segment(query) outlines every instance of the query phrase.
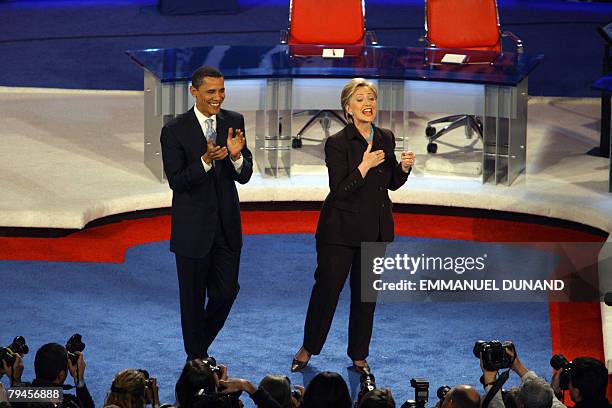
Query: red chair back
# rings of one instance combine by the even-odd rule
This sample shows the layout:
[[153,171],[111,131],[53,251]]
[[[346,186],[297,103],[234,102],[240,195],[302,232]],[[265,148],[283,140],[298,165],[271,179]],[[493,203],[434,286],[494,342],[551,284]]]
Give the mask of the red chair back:
[[362,0],[292,0],[291,9],[289,35],[289,46],[301,45],[360,46],[365,44],[365,25]]
[[496,0],[426,0],[427,37],[437,48],[453,48],[477,50],[487,50],[501,52],[501,38],[498,20]]

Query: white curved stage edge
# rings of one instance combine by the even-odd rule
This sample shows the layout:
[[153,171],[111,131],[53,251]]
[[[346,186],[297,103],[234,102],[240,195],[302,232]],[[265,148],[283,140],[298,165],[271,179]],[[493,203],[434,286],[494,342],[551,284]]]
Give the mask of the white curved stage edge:
[[[161,184],[143,164],[143,92],[0,88],[0,137],[3,142],[0,151],[0,227],[15,227],[80,229],[91,221],[111,215],[141,210],[170,207],[172,194],[166,184]],[[417,153],[417,165],[406,186],[391,194],[393,202],[507,211],[570,220],[612,233],[612,194],[607,192],[608,159],[584,155],[599,139],[599,99],[531,98],[529,103],[527,171],[510,186],[482,184],[477,174],[480,157],[478,140],[466,140],[461,130],[442,144],[436,157],[426,155],[424,131],[426,119],[439,115],[415,115],[410,124],[409,147]],[[326,170],[322,163],[321,127],[315,127],[306,135],[315,139],[296,152],[292,178],[265,178],[257,172],[246,186],[238,186],[241,202],[322,201],[328,192]],[[612,373],[612,308],[602,304],[604,343],[608,368]],[[244,112],[247,123],[247,141],[253,146],[254,112]],[[228,89],[227,106],[231,107],[232,89]]]

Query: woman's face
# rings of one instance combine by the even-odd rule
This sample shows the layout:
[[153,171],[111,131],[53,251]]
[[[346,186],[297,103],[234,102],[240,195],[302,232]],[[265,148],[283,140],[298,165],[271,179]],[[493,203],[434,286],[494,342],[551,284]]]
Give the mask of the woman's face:
[[377,112],[376,97],[371,88],[367,86],[359,86],[349,100],[347,110],[352,116],[355,123],[362,122],[366,122],[370,123],[374,121]]

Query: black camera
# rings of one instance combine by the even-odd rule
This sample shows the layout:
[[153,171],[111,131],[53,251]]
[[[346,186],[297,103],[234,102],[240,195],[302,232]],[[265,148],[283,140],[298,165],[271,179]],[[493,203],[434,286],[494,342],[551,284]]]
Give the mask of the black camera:
[[[154,389],[154,384],[155,378],[151,377],[148,371],[144,369],[137,369],[138,372],[142,373],[145,378],[145,396],[144,394],[146,404],[154,405],[152,399],[154,395],[155,390]],[[149,393],[146,392],[147,388],[149,391]]]
[[512,342],[506,342],[502,343],[498,340],[493,340],[488,342],[480,340],[475,343],[473,350],[474,356],[479,359],[482,355],[483,366],[486,371],[495,371],[506,368],[510,368],[515,359],[506,353],[506,350],[512,350],[515,354],[515,348]]
[[415,399],[406,401],[402,404],[401,408],[424,408],[426,403],[428,402],[429,390],[429,383],[426,379],[422,378],[413,378],[410,380],[410,384],[414,389],[415,395]]
[[223,375],[221,367],[218,366],[215,358],[213,357],[207,357],[202,360],[209,368],[210,368],[214,375],[216,373],[219,377]]
[[208,393],[205,389],[200,389],[196,394],[196,399],[193,405],[195,407],[204,407],[227,408],[240,408],[240,396],[242,392],[227,393]]
[[429,391],[429,383],[426,379],[422,378],[414,378],[410,380],[410,385],[414,388],[415,396],[415,400],[418,407],[424,407],[428,401]]
[[374,375],[365,366],[364,371],[360,378],[360,389],[357,400],[354,407],[357,407],[363,398],[367,393],[376,389],[376,384]]
[[439,387],[436,393],[437,397],[439,400],[439,406],[442,407],[443,402],[445,398],[449,391],[450,391],[451,387],[447,385],[443,385]]
[[82,336],[78,333],[74,333],[68,340],[65,347],[68,352],[68,357],[71,361],[73,365],[77,364],[78,359],[79,355],[75,352],[81,352],[85,349],[85,345],[82,341]]
[[25,338],[22,336],[16,336],[10,345],[2,348],[0,348],[0,361],[5,361],[9,367],[13,366],[15,364],[16,358],[15,354],[24,355],[29,352],[29,347],[27,346]]
[[560,375],[559,380],[559,387],[561,390],[565,390],[569,389],[569,384],[573,365],[571,361],[569,361],[561,354],[557,354],[552,356],[550,363],[551,367],[557,370],[564,369]]

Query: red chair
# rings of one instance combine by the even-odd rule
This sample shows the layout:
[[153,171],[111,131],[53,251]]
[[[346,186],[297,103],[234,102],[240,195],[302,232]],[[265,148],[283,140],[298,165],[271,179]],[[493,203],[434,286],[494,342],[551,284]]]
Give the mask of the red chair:
[[[288,30],[281,31],[281,44],[289,44],[289,51],[292,56],[298,57],[321,56],[324,49],[343,49],[346,57],[361,55],[367,39],[369,44],[378,44],[374,33],[365,29],[365,5],[364,0],[291,0],[290,4],[289,25]],[[292,141],[292,147],[297,148],[302,147],[302,134],[318,119],[322,116],[321,123],[327,134],[330,126],[330,117],[346,125],[346,120],[336,112],[329,110],[320,110],[313,116],[309,120]]]
[[[517,53],[521,53],[523,49],[523,42],[511,32],[502,32],[499,23],[497,4],[496,0],[425,0],[425,40],[430,48],[457,49],[456,53],[461,54],[461,50],[491,51],[497,54],[502,54],[502,37],[507,37],[514,41]],[[482,138],[482,123],[480,119],[474,116],[464,114],[448,116],[427,122],[426,132],[429,142],[427,147],[428,153],[437,153],[437,145],[435,141],[446,133],[458,127],[465,126],[466,136],[471,137],[474,131]],[[432,125],[449,122],[451,123],[438,130]]]

